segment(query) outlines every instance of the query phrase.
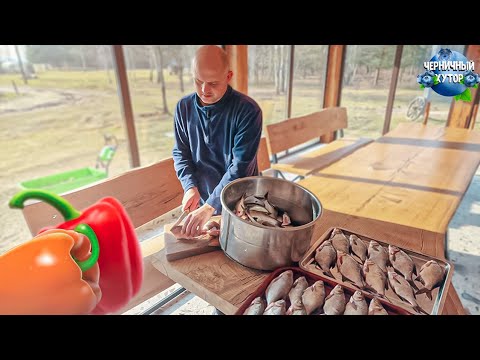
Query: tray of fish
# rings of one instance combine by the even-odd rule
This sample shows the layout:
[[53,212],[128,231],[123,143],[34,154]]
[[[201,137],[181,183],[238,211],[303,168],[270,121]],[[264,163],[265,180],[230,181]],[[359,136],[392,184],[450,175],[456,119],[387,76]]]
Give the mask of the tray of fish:
[[274,270],[265,281],[249,297],[237,311],[235,315],[411,315],[408,311],[385,300],[371,294],[366,294],[360,291],[340,285],[339,283],[324,276],[313,274],[298,267],[284,267]]
[[343,228],[330,228],[308,249],[303,258],[299,263],[300,268],[312,273],[325,276],[355,290],[360,290],[365,293],[376,295],[392,304],[399,306],[414,314],[436,315],[441,313],[443,308],[453,272],[453,265],[445,260],[397,247],[388,243],[386,239],[375,239],[355,233]]

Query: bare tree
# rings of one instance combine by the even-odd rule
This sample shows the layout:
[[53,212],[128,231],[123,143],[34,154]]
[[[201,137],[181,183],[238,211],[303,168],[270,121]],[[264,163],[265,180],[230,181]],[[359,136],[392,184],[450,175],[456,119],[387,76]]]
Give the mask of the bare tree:
[[162,46],[160,45],[154,45],[154,50],[155,58],[157,73],[157,83],[161,84],[162,97],[163,105],[163,113],[166,114],[170,114],[169,110],[168,109],[166,93],[165,80],[163,74],[164,63],[163,60],[163,53]]

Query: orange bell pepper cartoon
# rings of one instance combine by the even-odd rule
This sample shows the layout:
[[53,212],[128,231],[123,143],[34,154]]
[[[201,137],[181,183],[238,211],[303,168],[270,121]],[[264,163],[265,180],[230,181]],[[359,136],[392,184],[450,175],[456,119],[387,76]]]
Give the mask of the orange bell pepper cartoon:
[[0,314],[88,314],[96,307],[101,298],[101,290],[98,283],[100,275],[98,262],[99,247],[97,238],[93,230],[87,224],[80,224],[73,230],[52,229],[39,234],[31,240],[14,248],[0,256]]

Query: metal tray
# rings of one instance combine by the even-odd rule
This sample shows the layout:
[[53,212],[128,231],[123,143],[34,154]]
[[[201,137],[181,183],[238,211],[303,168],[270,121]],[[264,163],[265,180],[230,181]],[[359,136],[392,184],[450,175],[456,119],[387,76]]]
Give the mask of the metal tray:
[[[441,314],[445,303],[446,297],[453,273],[453,265],[447,261],[442,259],[408,250],[395,245],[409,255],[412,259],[415,265],[418,274],[422,265],[431,260],[437,261],[439,265],[443,267],[445,274],[444,280],[442,284],[431,291],[432,300],[429,299],[425,293],[416,295],[416,300],[421,308],[431,315]],[[300,268],[312,273],[323,276],[329,279],[333,279],[322,272],[319,268],[314,258],[316,249],[326,240],[329,239],[334,228],[332,227],[327,230],[307,251],[299,264]],[[400,299],[389,285],[389,287],[385,294],[391,304],[399,306],[413,314],[419,314],[409,304]],[[381,239],[369,237],[349,230],[345,228],[337,227],[348,237],[352,234],[357,235],[367,246],[371,240],[375,240],[388,251],[388,239]],[[365,294],[374,294],[368,290],[363,290],[359,288],[351,282],[343,281],[337,267],[330,269],[334,278],[333,280],[341,284],[345,287],[349,287],[356,290],[360,290]],[[423,287],[420,281],[414,280],[415,284],[419,289]],[[394,270],[390,263],[386,265],[388,270]]]
[[[270,274],[255,291],[251,294],[237,311],[234,315],[242,315],[256,297],[262,297],[265,301],[265,291],[271,281],[285,271],[292,270],[294,277],[294,281],[301,276],[305,276],[309,286],[321,279],[324,283],[326,295],[327,297],[330,292],[339,282],[331,279],[326,276],[313,274],[298,267],[283,267],[277,269]],[[378,298],[389,315],[411,315],[411,313],[400,307],[390,303],[380,298]],[[355,291],[352,288],[343,286],[346,299],[347,303]],[[369,305],[374,296],[368,293],[363,293],[368,305]],[[287,295],[286,302],[286,308],[288,309],[291,305]],[[319,315],[323,313],[322,309],[311,314],[312,315]]]

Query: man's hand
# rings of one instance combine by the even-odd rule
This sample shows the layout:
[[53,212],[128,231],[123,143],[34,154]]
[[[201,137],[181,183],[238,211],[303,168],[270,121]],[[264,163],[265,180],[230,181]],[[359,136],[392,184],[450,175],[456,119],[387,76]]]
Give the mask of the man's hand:
[[181,232],[182,237],[188,238],[195,237],[201,235],[205,233],[204,225],[209,221],[215,211],[213,207],[208,204],[204,204],[199,208],[189,213],[186,218]]
[[186,191],[183,197],[182,204],[182,211],[189,210],[187,211],[191,212],[197,209],[200,199],[200,195],[197,187],[193,187]]

